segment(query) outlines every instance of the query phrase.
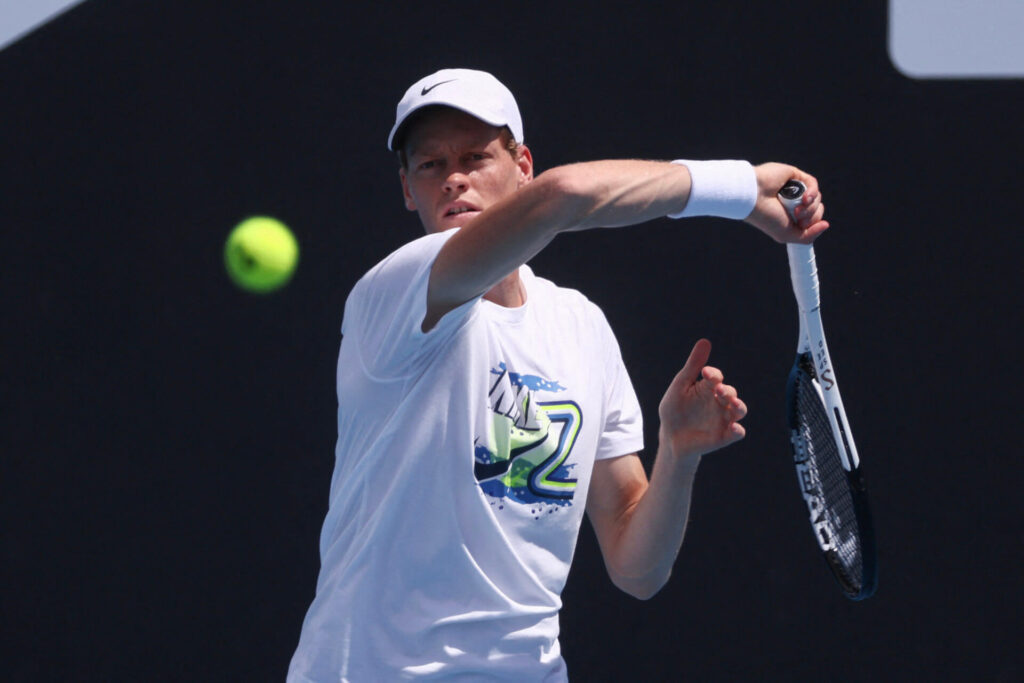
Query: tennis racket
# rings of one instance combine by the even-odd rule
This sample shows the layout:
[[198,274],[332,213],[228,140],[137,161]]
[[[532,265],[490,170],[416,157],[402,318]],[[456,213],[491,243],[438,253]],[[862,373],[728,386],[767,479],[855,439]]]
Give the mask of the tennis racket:
[[[876,587],[877,571],[874,532],[859,460],[825,339],[820,311],[819,284],[813,246],[789,243],[788,254],[793,288],[799,309],[800,327],[797,355],[788,379],[786,400],[792,448],[800,489],[807,506],[814,535],[828,564],[848,599],[859,600],[872,596]],[[803,183],[792,179],[779,191],[779,198],[792,216],[806,189]]]

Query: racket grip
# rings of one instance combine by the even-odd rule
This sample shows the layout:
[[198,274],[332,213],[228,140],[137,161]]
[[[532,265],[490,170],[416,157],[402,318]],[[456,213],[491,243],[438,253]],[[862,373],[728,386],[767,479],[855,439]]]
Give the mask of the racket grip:
[[[808,312],[817,309],[820,304],[819,288],[814,251],[812,245],[788,244],[787,249],[789,258],[791,278],[795,296],[801,310]],[[801,181],[792,179],[785,184],[778,194],[779,199],[792,219],[795,221],[794,208],[799,205],[807,188]]]
[[799,307],[802,311],[809,312],[818,309],[820,305],[819,284],[816,267],[815,253],[812,245],[794,244],[788,244],[787,248],[789,260],[791,279],[795,296]]

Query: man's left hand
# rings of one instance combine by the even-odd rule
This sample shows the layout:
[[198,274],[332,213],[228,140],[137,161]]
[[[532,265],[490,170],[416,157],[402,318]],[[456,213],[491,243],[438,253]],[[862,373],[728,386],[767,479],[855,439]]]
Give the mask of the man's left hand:
[[738,422],[747,414],[747,407],[738,397],[736,389],[724,383],[724,376],[719,369],[705,365],[710,357],[711,343],[702,338],[695,345],[686,363],[671,383],[659,406],[659,415],[661,420],[660,433],[663,446],[668,445],[676,457],[699,456],[736,442],[745,436],[745,428]]

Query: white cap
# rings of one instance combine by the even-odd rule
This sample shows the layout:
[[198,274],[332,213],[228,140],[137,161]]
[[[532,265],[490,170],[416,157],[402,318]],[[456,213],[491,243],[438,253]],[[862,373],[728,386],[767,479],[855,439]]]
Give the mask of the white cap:
[[486,72],[466,69],[443,69],[418,81],[409,88],[397,106],[396,120],[388,138],[388,149],[394,151],[393,143],[396,134],[404,121],[414,112],[423,107],[431,105],[443,105],[463,111],[493,126],[508,126],[517,142],[523,143],[523,125],[517,104],[510,90],[492,75]]

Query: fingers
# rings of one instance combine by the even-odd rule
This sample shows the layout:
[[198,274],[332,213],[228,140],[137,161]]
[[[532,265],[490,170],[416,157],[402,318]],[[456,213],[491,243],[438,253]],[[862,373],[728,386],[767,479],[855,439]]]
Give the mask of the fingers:
[[806,189],[804,199],[805,202],[810,201],[808,197],[812,198],[819,195],[819,184],[816,177],[800,169],[794,167],[792,177],[802,182]]
[[796,241],[802,244],[810,244],[822,233],[829,228],[830,224],[826,221],[821,221],[814,224],[800,234],[800,236]]
[[711,366],[702,367],[701,373],[703,378],[711,384],[712,388],[716,385],[724,381],[724,376],[720,370]]
[[805,195],[803,202],[793,209],[793,223],[799,235],[795,241],[805,244],[810,244],[828,228],[830,224],[823,219],[825,208],[824,204],[820,201],[820,196],[814,197],[808,200],[809,195]]
[[717,382],[712,392],[713,398],[721,412],[717,417],[724,429],[721,446],[733,443],[745,437],[745,428],[738,422],[747,415],[747,405],[739,398],[735,387],[723,383],[721,372],[714,368],[705,368],[704,376],[708,383]]
[[793,209],[793,218],[796,229],[800,232],[797,242],[807,244],[812,242],[829,227],[829,223],[823,219],[825,211],[825,206],[821,201],[821,196],[817,194],[812,195],[808,192],[803,198],[801,203]]
[[812,193],[808,191],[801,199],[800,203],[794,207],[794,214],[798,220],[802,220],[810,218],[817,214],[819,218],[823,214],[824,206],[821,195],[816,193]]
[[722,374],[717,368],[705,367],[703,376],[711,387],[711,393],[714,399],[727,413],[730,419],[735,420],[742,419],[747,413],[747,405],[738,397],[738,393],[735,387],[723,383],[724,378]]
[[734,421],[742,419],[747,415],[747,407],[743,401],[737,397],[728,402],[727,409]]
[[810,225],[819,221],[823,218],[825,207],[820,194],[807,191],[802,198],[800,202],[793,210],[793,218],[797,225],[802,229],[806,229]]
[[697,383],[701,377],[704,365],[710,356],[711,344],[707,339],[700,339],[695,344],[684,366],[673,379],[665,393],[659,406],[659,414],[664,421],[669,414],[676,411],[680,401],[684,401],[686,396],[696,390],[699,393],[704,382]]
[[728,405],[731,400],[737,396],[737,392],[735,388],[729,385],[723,384],[719,384],[714,390],[713,395],[716,401],[717,401],[724,406]]
[[701,375],[703,367],[709,359],[711,350],[711,344],[709,340],[705,339],[700,339],[695,344],[684,366],[677,376],[673,383],[679,382],[688,385],[695,383]]

